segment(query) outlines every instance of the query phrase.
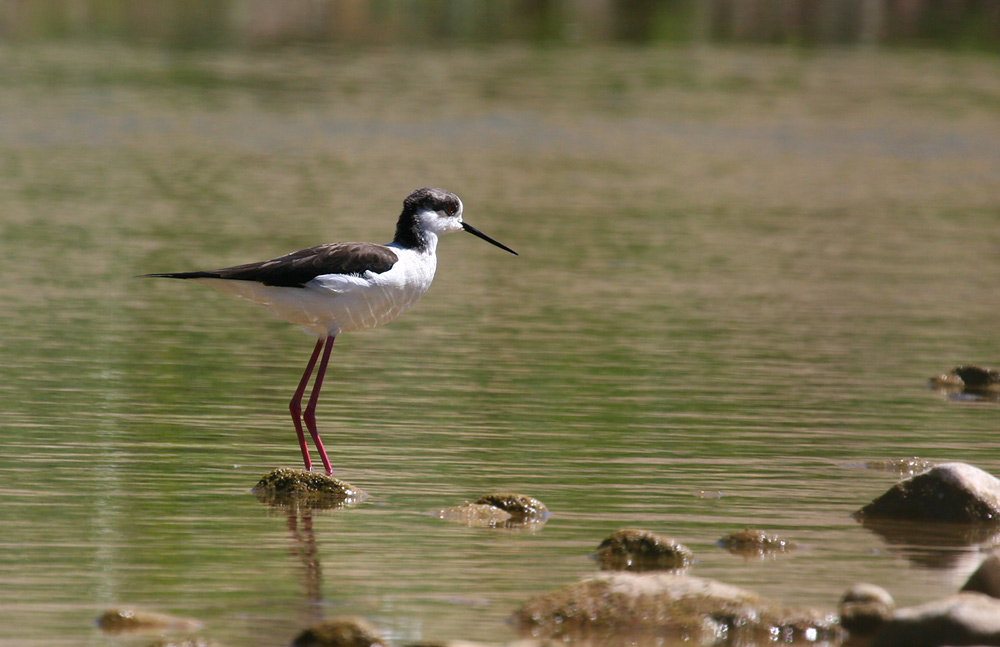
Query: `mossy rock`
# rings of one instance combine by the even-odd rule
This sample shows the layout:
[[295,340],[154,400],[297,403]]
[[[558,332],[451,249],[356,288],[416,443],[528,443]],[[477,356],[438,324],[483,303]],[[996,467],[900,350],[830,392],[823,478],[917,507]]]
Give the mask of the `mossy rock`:
[[929,384],[931,388],[941,391],[954,399],[1000,401],[1000,370],[974,365],[964,365],[956,367],[949,372],[934,376],[929,379]]
[[292,643],[292,647],[384,647],[386,642],[376,629],[363,620],[355,618],[340,618],[319,623],[306,629],[296,637]]
[[966,388],[988,388],[995,387],[1000,388],[1000,370],[973,365],[966,365],[953,368],[952,373],[961,379]]
[[511,522],[520,523],[532,523],[546,520],[550,514],[546,506],[540,501],[532,497],[515,493],[496,493],[484,495],[473,503],[479,505],[490,505],[511,514]]
[[201,623],[194,619],[125,607],[107,610],[96,619],[96,625],[103,631],[108,634],[174,631],[195,631],[201,627]]
[[287,468],[277,468],[262,477],[252,490],[255,496],[263,502],[276,505],[305,504],[311,507],[340,507],[350,505],[363,499],[366,495],[363,491],[344,481],[318,472]]
[[648,531],[635,529],[623,529],[613,533],[602,542],[597,549],[594,556],[602,570],[623,570],[636,572],[654,570],[677,570],[687,568],[693,561],[693,554],[690,549],[673,539],[656,535]]
[[769,534],[762,530],[746,528],[741,531],[723,536],[718,543],[721,547],[732,553],[747,556],[763,556],[781,553],[789,551],[796,547],[796,543],[773,534]]

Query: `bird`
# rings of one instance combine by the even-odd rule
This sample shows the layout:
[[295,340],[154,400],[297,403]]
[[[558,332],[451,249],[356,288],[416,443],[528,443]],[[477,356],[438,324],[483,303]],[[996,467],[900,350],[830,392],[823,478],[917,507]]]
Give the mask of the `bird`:
[[[309,432],[327,475],[333,475],[333,470],[317,428],[315,411],[335,339],[342,334],[381,326],[391,321],[414,305],[430,286],[435,275],[437,244],[440,236],[463,230],[512,254],[518,253],[463,221],[463,203],[456,194],[437,188],[425,187],[411,192],[404,200],[392,242],[383,245],[366,242],[340,242],[317,245],[268,260],[212,270],[144,274],[142,278],[169,278],[196,282],[264,306],[279,318],[298,325],[318,339],[289,405],[290,412],[306,470],[311,472],[313,467],[303,428]],[[315,377],[305,411],[300,407],[308,384],[315,370]]]

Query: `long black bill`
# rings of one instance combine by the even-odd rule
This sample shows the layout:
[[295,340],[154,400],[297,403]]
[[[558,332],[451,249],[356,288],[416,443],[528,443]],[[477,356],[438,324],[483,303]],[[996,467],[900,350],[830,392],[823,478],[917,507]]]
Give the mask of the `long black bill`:
[[467,223],[463,222],[462,226],[465,231],[490,243],[514,255],[519,255],[515,251],[490,237]]

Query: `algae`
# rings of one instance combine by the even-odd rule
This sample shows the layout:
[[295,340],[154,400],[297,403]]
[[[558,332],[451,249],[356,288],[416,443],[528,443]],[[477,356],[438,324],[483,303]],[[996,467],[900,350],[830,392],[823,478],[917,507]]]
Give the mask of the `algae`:
[[268,504],[281,506],[298,504],[316,508],[346,507],[363,499],[366,495],[362,490],[340,479],[317,472],[288,468],[277,468],[262,477],[251,491],[261,501]]
[[719,540],[718,544],[729,552],[746,556],[763,556],[786,552],[796,548],[796,543],[758,529],[745,528],[738,532],[726,535]]
[[540,501],[532,497],[515,493],[495,493],[482,496],[473,503],[477,505],[491,505],[505,511],[510,514],[513,522],[526,523],[544,521],[550,514],[546,506]]

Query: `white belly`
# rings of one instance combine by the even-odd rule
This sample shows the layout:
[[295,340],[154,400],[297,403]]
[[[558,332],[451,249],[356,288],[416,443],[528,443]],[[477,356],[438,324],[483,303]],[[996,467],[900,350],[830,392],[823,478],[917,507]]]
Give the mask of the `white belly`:
[[269,286],[250,281],[215,279],[194,279],[218,290],[253,301],[268,308],[278,317],[301,326],[308,331],[321,337],[366,329],[384,325],[414,305],[430,286],[436,267],[435,254],[419,254],[411,250],[396,250],[400,258],[391,269],[381,274],[368,273],[364,276],[338,275],[320,275],[301,288]]

